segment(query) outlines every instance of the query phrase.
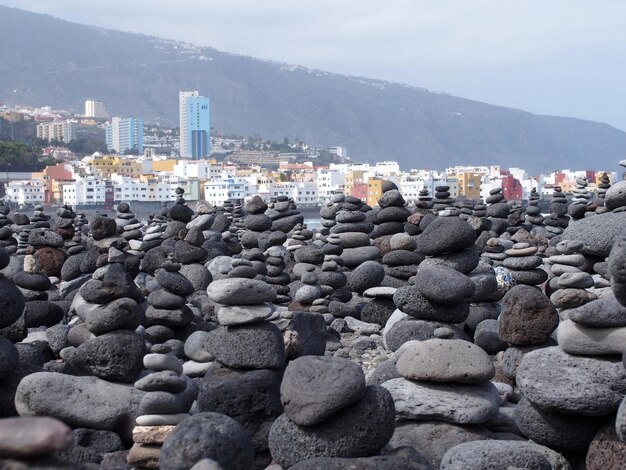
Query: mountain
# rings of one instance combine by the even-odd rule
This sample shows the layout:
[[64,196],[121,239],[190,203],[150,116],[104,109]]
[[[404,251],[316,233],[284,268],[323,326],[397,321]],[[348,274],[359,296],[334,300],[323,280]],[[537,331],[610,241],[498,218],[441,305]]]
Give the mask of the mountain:
[[357,77],[346,76],[221,52],[214,49],[146,36],[75,24],[48,16],[0,6],[0,102],[51,106],[83,112],[85,98],[103,101],[110,114],[143,118],[145,122],[154,122],[174,126],[178,125],[178,91],[197,90],[211,99],[212,126],[220,132],[262,136],[276,140],[299,138],[315,146],[346,146],[352,157],[360,161],[397,160],[403,168],[443,168],[454,165],[500,164],[504,167],[520,167],[536,173],[562,168],[599,169],[617,170],[616,162],[626,156],[626,133],[604,124],[579,119],[536,115],[519,110],[496,106],[396,83]]

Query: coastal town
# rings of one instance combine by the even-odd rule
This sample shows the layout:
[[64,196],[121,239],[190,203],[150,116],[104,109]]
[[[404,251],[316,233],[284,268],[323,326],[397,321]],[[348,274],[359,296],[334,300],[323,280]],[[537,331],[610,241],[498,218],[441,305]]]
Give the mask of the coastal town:
[[[408,203],[416,203],[424,192],[433,197],[436,186],[449,186],[450,197],[462,200],[484,202],[492,189],[500,187],[506,200],[519,203],[527,202],[532,191],[547,199],[557,186],[568,195],[576,188],[576,179],[585,179],[587,192],[597,193],[602,177],[610,183],[622,179],[618,173],[585,169],[562,169],[532,176],[524,168],[502,168],[498,165],[482,166],[457,166],[446,168],[401,168],[396,161],[384,159],[373,164],[359,162],[358,156],[349,155],[349,150],[341,146],[317,148],[302,142],[290,143],[287,138],[279,144],[256,137],[225,136],[211,131],[208,99],[195,92],[180,92],[180,128],[174,129],[145,124],[139,118],[109,117],[103,103],[87,99],[84,115],[75,115],[68,111],[24,106],[0,106],[0,117],[11,123],[31,120],[37,123],[37,138],[46,143],[41,150],[41,156],[50,162],[42,171],[26,172],[12,170],[10,165],[0,166],[0,180],[5,186],[4,202],[17,208],[36,204],[111,207],[123,201],[156,203],[176,200],[175,188],[182,187],[189,201],[203,200],[214,206],[230,201],[247,201],[256,195],[267,201],[278,196],[286,196],[302,207],[318,207],[328,202],[333,194],[340,193],[358,198],[371,207],[375,206],[382,193],[382,184],[386,179],[396,184]],[[65,146],[76,138],[77,128],[100,129],[106,148],[88,155],[74,152]]]

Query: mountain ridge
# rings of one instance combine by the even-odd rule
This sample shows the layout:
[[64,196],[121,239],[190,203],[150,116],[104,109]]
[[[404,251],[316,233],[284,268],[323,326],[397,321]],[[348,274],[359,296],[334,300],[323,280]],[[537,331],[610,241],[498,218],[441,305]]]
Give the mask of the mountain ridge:
[[454,96],[407,84],[322,71],[294,64],[264,60],[154,36],[83,25],[0,5],[0,39],[5,45],[0,51],[0,102],[61,107],[81,112],[85,98],[103,101],[110,114],[139,117],[146,121],[176,126],[178,118],[178,90],[198,90],[211,99],[212,125],[220,132],[248,135],[258,134],[275,140],[299,138],[315,146],[345,145],[353,158],[363,161],[397,160],[403,168],[443,168],[456,165],[500,164],[504,167],[522,167],[534,174],[559,168],[614,169],[626,153],[626,133],[605,124],[582,119],[542,115]]

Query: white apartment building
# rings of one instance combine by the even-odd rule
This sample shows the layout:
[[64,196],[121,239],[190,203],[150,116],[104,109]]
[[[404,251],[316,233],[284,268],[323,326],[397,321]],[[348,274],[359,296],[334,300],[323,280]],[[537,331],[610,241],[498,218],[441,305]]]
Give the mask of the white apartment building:
[[342,189],[345,183],[345,173],[338,171],[340,170],[322,169],[321,168],[317,170],[317,176],[316,180],[319,202],[324,203],[330,200],[331,195],[335,193],[337,190]]
[[44,193],[43,180],[26,180],[10,181],[6,187],[6,194],[10,201],[20,204],[27,204],[25,203],[34,204],[44,202]]
[[221,180],[207,181],[204,184],[204,199],[212,205],[217,206],[223,205],[224,202],[229,200],[232,201],[238,200],[243,201],[247,200],[251,195],[248,182],[243,179],[230,178]]
[[108,117],[106,110],[103,103],[93,100],[85,100],[85,116],[95,118],[104,118]]
[[396,176],[400,174],[400,167],[398,163],[394,161],[384,161],[380,162],[377,162],[375,168],[377,175],[385,177]]
[[100,179],[93,176],[77,179],[74,183],[63,184],[63,203],[73,205],[105,204],[106,200],[106,191],[112,189],[112,182],[107,180]]
[[64,121],[57,121],[46,123],[37,124],[37,137],[48,141],[55,140],[61,141],[68,143],[76,138],[76,122],[69,120]]
[[224,173],[223,165],[219,164],[211,164],[205,160],[193,161],[180,159],[174,166],[173,174],[178,177],[183,178],[194,178],[203,181],[223,179],[223,171]]

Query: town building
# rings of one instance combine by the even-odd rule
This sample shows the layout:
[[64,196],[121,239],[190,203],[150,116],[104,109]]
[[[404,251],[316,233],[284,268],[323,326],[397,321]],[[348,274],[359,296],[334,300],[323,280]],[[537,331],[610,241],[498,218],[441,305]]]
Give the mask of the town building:
[[184,158],[189,158],[194,160],[205,159],[211,154],[210,128],[210,119],[209,98],[199,95],[198,91],[188,92],[183,91],[179,93],[180,144],[180,156]]
[[25,204],[35,204],[44,202],[44,188],[43,181],[39,179],[34,179],[32,180],[25,180],[9,181],[6,187],[6,195],[9,201],[20,205]]
[[76,138],[76,122],[69,120],[64,121],[56,121],[38,124],[37,127],[37,136],[38,138],[50,141],[54,140],[68,143]]
[[94,118],[108,118],[108,113],[107,113],[103,103],[93,100],[85,100],[85,117]]
[[106,144],[108,152],[115,151],[120,154],[132,153],[139,154],[143,154],[143,121],[140,119],[113,117],[110,123],[105,125]]

